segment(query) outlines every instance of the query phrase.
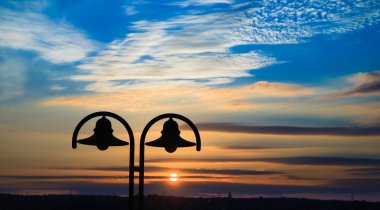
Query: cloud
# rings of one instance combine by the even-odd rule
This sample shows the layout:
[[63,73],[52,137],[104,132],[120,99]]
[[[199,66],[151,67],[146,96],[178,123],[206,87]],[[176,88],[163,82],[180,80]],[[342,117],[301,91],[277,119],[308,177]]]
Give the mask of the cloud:
[[12,99],[18,97],[22,96],[24,92],[24,87],[26,78],[25,77],[25,72],[26,68],[23,63],[23,62],[16,58],[11,58],[5,55],[1,51],[0,56],[0,101],[4,101]]
[[295,165],[319,165],[354,166],[380,166],[380,159],[370,158],[361,158],[339,157],[324,157],[302,156],[297,157],[289,157],[267,158],[237,158],[233,159],[219,158],[209,158],[205,159],[189,158],[164,159],[154,159],[146,160],[145,162],[153,163],[162,162],[160,163],[167,162],[203,162],[208,163],[223,162],[227,163],[232,162],[265,162],[286,164]]
[[[110,92],[84,95],[63,96],[46,100],[42,104],[50,106],[77,106],[94,109],[115,108],[120,108],[126,110],[150,109],[153,110],[164,107],[168,108],[173,107],[205,107],[203,106],[213,107],[213,110],[247,110],[254,109],[255,105],[250,100],[260,97],[272,98],[273,97],[291,97],[310,96],[316,91],[312,88],[286,83],[272,83],[263,81],[248,85],[232,88],[211,88],[195,82],[181,81],[176,81],[174,88],[173,83],[167,84],[165,81],[161,82],[155,82],[146,83],[137,83],[127,88],[122,85],[118,88],[116,86],[107,86],[110,84],[98,84]],[[93,84],[92,88],[97,88],[97,84]],[[218,83],[217,79],[214,83]]]
[[380,159],[366,158],[359,158],[339,157],[286,157],[282,158],[267,158],[257,159],[259,160],[266,161],[274,163],[293,164],[294,165],[329,165],[348,166],[352,166],[357,165],[364,166],[368,165],[375,166],[380,166]]
[[95,84],[88,85],[86,89],[97,92],[104,92],[111,87],[123,85],[127,88],[134,85],[134,80],[138,80],[138,83],[149,83],[153,81],[165,80],[168,85],[181,79],[185,82],[212,85],[211,81],[223,79],[224,83],[231,83],[234,78],[250,76],[248,71],[261,68],[276,63],[276,60],[259,52],[235,53],[230,52],[229,48],[236,45],[245,44],[237,36],[238,31],[234,30],[237,21],[235,13],[223,12],[214,12],[206,14],[190,14],[177,16],[163,21],[151,21],[143,20],[134,22],[131,28],[135,32],[127,34],[125,39],[116,40],[107,45],[106,49],[97,56],[89,58],[82,64],[77,67],[81,70],[80,74],[70,78],[77,81],[87,81]]
[[375,72],[359,73],[348,78],[348,80],[352,85],[353,83],[353,87],[347,90],[345,90],[335,95],[338,96],[342,96],[363,95],[371,95],[380,94],[380,71],[373,71]]
[[380,167],[368,167],[364,168],[357,168],[344,170],[350,174],[354,175],[363,176],[379,177],[380,173]]
[[330,1],[320,0],[308,2],[292,1],[285,2],[278,0],[272,1],[264,1],[256,4],[252,4],[250,8],[246,11],[247,16],[242,18],[245,24],[239,28],[244,34],[243,39],[254,44],[289,44],[302,42],[302,38],[311,37],[320,34],[325,34],[344,33],[355,30],[360,29],[364,27],[378,22],[380,18],[379,1],[362,1],[358,0],[344,1]]
[[[123,179],[127,180],[130,176],[99,176],[83,175],[79,176],[77,175],[57,176],[40,176],[36,175],[26,176],[20,176],[14,175],[16,176],[0,176],[0,179],[8,180],[12,179],[21,180],[73,180],[71,181],[84,179],[87,180],[98,180],[96,179],[104,180],[119,179]],[[205,179],[215,179],[216,177],[207,176],[187,175],[185,176],[181,176],[181,178],[194,179],[200,178]],[[144,175],[144,178],[149,180],[150,179],[168,179],[168,176],[152,175]],[[262,174],[263,175],[267,175],[271,173],[268,172],[267,174],[263,173]],[[249,174],[252,175],[261,175],[261,174]],[[136,175],[135,178],[139,177],[140,176]],[[220,178],[227,178],[225,177],[217,177]],[[244,175],[248,175],[248,173],[246,174],[241,174]]]
[[50,89],[50,90],[55,91],[61,91],[66,89],[66,87],[58,85],[53,85],[55,86],[51,86]]
[[126,6],[125,9],[125,14],[129,16],[132,16],[138,14],[138,11],[137,11],[135,6]]
[[[142,80],[142,82],[152,80],[167,80],[186,79],[190,80],[203,79],[207,82],[211,79],[218,78],[231,78],[247,76],[246,70],[256,69],[274,63],[274,60],[260,55],[257,53],[252,52],[243,54],[227,54],[223,53],[195,55],[172,55],[169,57],[166,56],[152,60],[146,60],[140,63],[135,63],[137,60],[132,60],[130,64],[124,57],[113,58],[113,63],[103,58],[97,60],[95,64],[84,64],[79,66],[80,69],[92,72],[90,75],[74,76],[70,78],[79,81],[88,81],[103,80],[107,81]],[[140,53],[135,51],[128,59],[131,59]],[[133,50],[124,49],[132,54]],[[182,47],[177,49],[185,50]],[[92,91],[102,91],[96,89]]]
[[[117,91],[123,86],[126,90],[137,82],[139,84],[165,80],[168,85],[180,80],[185,82],[211,85],[210,80],[223,79],[224,83],[232,83],[236,78],[252,76],[250,71],[281,62],[274,58],[261,52],[253,50],[249,52],[241,53],[233,52],[230,48],[242,45],[269,44],[293,44],[303,42],[305,38],[321,34],[337,34],[359,29],[378,22],[380,18],[380,3],[375,1],[366,1],[352,0],[347,2],[319,0],[305,3],[297,1],[284,2],[280,1],[251,2],[235,3],[234,1],[218,0],[205,1],[191,0],[175,2],[180,6],[185,8],[181,14],[164,20],[141,20],[133,22],[130,28],[131,32],[127,34],[125,38],[112,41],[98,55],[86,58],[78,67],[80,70],[78,74],[70,77],[72,80],[89,82],[85,89],[96,92]],[[126,8],[128,14],[134,14],[136,4]],[[209,5],[213,5],[217,8],[218,3],[224,3],[222,8],[209,10]],[[196,11],[186,8],[190,5],[198,6]]]
[[300,148],[298,147],[290,147],[272,146],[257,146],[239,145],[231,145],[227,146],[223,146],[220,148],[224,149],[233,150],[260,150],[277,149],[287,149]]
[[358,193],[360,192],[373,193],[378,193],[380,188],[380,179],[373,178],[359,179],[353,178],[351,179],[336,179],[331,181],[326,185],[334,186],[343,190],[351,190],[349,191],[354,192]]
[[292,135],[326,135],[349,136],[375,136],[380,135],[380,128],[376,127],[307,127],[285,126],[263,126],[249,125],[245,125],[230,123],[200,123],[196,125],[200,130],[209,131],[231,132],[246,133],[276,134],[279,135],[287,134]]
[[225,169],[221,170],[209,169],[177,169],[179,170],[190,173],[199,174],[221,175],[265,175],[273,175],[284,174],[283,172],[273,171],[267,171],[249,170],[245,170],[229,169],[231,170]]
[[[244,170],[234,169],[194,169],[178,168],[156,167],[149,166],[145,168],[145,172],[151,172],[174,171],[181,171],[181,173],[199,174],[218,175],[254,175],[252,176],[259,175],[275,175],[284,174],[283,172],[277,171]],[[93,170],[112,171],[127,171],[130,169],[127,167],[122,167],[124,166],[116,167],[101,167],[89,168],[85,170]]]
[[195,6],[213,5],[216,4],[226,4],[231,5],[233,2],[233,0],[187,0],[183,1],[180,1],[172,3],[170,4],[173,5],[178,5],[182,7]]
[[25,176],[21,175],[19,176],[15,175],[17,176],[0,176],[0,178],[5,179],[41,179],[45,180],[52,179],[124,179],[129,177],[127,176],[88,176],[84,175],[78,176],[74,175],[60,176],[40,176],[36,175],[30,176]]
[[[168,187],[167,183],[161,181],[145,183],[145,194],[155,194],[163,192],[178,196],[195,195],[200,196],[215,195],[216,192],[233,192],[233,195],[274,195],[278,196],[280,192],[287,194],[298,193],[342,193],[347,194],[347,192],[364,193],[379,193],[379,179],[373,179],[363,180],[357,179],[344,179],[332,181],[328,184],[318,185],[289,185],[284,184],[280,185],[270,184],[249,184],[222,182],[184,182],[168,191]],[[127,195],[128,193],[127,183],[108,183],[84,181],[78,181],[74,182],[68,181],[53,182],[49,181],[36,180],[32,182],[28,182],[28,190],[40,190],[40,191],[56,189],[57,190],[67,190],[76,194],[84,194],[123,195]],[[17,185],[9,186],[0,186],[0,192],[17,193],[21,191],[26,192],[25,187],[25,183],[17,183]]]
[[84,33],[69,24],[62,21],[59,22],[50,20],[47,16],[29,10],[23,11],[15,11],[0,7],[0,29],[1,33],[0,40],[0,46],[23,50],[34,51],[41,55],[42,58],[53,63],[57,63],[74,62],[82,59],[86,57],[88,53],[94,51],[96,48],[94,42],[88,39]]
[[316,93],[317,92],[316,90],[311,88],[303,87],[299,85],[288,83],[271,82],[265,81],[260,81],[255,83],[250,87],[254,94],[257,94],[267,96],[299,96],[312,95]]

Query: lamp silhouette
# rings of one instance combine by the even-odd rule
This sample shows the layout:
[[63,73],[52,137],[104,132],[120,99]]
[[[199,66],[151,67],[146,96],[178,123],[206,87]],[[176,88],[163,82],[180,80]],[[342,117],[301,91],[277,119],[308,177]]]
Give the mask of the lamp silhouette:
[[[133,201],[134,193],[134,136],[131,128],[127,122],[123,118],[118,115],[111,112],[96,112],[87,116],[80,121],[76,127],[73,134],[72,139],[72,148],[76,149],[78,143],[86,145],[91,145],[96,146],[100,150],[105,150],[112,146],[123,146],[130,145],[130,149],[129,186],[129,209],[133,210],[134,206],[134,199]],[[119,121],[124,126],[128,133],[130,141],[130,143],[124,141],[117,138],[112,134],[113,132],[112,126],[110,120],[107,119],[106,116],[111,117]],[[99,116],[103,117],[97,121],[96,124],[93,135],[85,139],[77,140],[78,133],[83,125],[89,120]]]
[[172,153],[176,151],[178,146],[179,147],[188,147],[195,146],[196,144],[192,142],[186,140],[180,137],[180,133],[178,125],[171,117],[169,120],[165,122],[163,126],[163,130],[161,131],[162,135],[161,137],[153,141],[146,143],[147,146],[160,147],[164,147],[167,152]]
[[[167,152],[171,153],[176,151],[177,147],[185,147],[196,146],[196,151],[201,151],[201,140],[198,129],[196,127],[189,119],[181,115],[172,113],[166,113],[158,116],[154,118],[145,126],[140,139],[140,150],[139,167],[135,167],[139,172],[139,209],[143,210],[144,190],[144,162],[145,154],[144,156],[145,140],[146,136],[151,126],[160,120],[167,118],[170,119],[164,123],[161,137],[153,141],[146,143],[147,146],[160,147],[164,147]],[[174,118],[181,120],[188,124],[191,128],[195,135],[196,143],[193,143],[183,139],[179,136],[180,132],[177,123],[172,119]]]
[[[154,118],[145,126],[140,138],[140,153],[139,166],[134,166],[134,138],[132,130],[128,123],[120,116],[111,112],[95,112],[82,119],[75,128],[72,138],[72,148],[76,150],[77,143],[95,146],[100,150],[105,150],[112,146],[123,146],[130,145],[129,180],[129,209],[133,210],[134,206],[134,202],[133,198],[134,194],[134,172],[139,172],[139,209],[143,210],[144,188],[144,148],[146,135],[152,125],[158,121],[166,118],[170,118],[163,124],[162,136],[159,138],[145,144],[148,146],[159,147],[164,147],[167,152],[172,153],[176,151],[178,147],[187,147],[196,146],[197,151],[201,151],[201,139],[197,128],[189,119],[181,115],[170,113],[160,115]],[[113,135],[113,131],[111,123],[106,117],[106,116],[114,118],[124,125],[128,133],[130,141],[129,143],[119,139]],[[82,126],[89,120],[99,116],[103,116],[96,123],[93,135],[87,138],[78,140],[77,139],[78,134]],[[188,141],[180,137],[180,131],[177,123],[172,118],[180,119],[189,125],[192,129],[196,138],[196,143]]]
[[96,122],[96,126],[94,130],[94,134],[91,136],[87,138],[76,141],[81,144],[88,145],[95,145],[100,150],[104,150],[108,149],[109,146],[125,146],[129,144],[129,143],[124,141],[117,138],[112,134],[113,132],[112,126],[110,121],[104,116]]

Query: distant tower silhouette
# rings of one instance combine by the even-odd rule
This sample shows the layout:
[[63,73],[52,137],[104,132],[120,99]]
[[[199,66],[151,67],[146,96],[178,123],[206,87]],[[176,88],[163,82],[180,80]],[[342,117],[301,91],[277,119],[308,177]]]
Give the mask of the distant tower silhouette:
[[231,199],[232,197],[232,193],[230,191],[228,194],[228,198]]

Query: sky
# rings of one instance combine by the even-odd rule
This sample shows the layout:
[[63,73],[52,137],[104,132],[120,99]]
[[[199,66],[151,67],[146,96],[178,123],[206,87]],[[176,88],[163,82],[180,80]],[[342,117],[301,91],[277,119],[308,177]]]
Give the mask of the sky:
[[[132,127],[137,146],[143,128],[152,118],[164,113],[176,113],[185,116],[195,123],[201,134],[202,149],[198,152],[195,147],[181,148],[171,155],[162,148],[145,147],[145,182],[146,194],[194,196],[226,196],[230,191],[235,197],[277,196],[331,199],[360,199],[380,201],[380,0],[317,0],[301,1],[273,0],[255,1],[233,0],[197,0],[153,1],[47,0],[13,1],[3,0],[0,4],[0,193],[39,194],[108,194],[127,195],[129,146],[112,148],[100,152],[96,147],[80,145],[75,150],[71,148],[72,132],[79,121],[89,114],[99,111],[110,111],[122,116]],[[120,123],[110,117],[116,137],[129,142],[129,137]],[[147,142],[160,137],[163,121],[158,121],[147,134]],[[80,139],[91,135],[97,119],[92,119],[80,130]],[[182,138],[195,142],[194,135],[187,125],[179,120]],[[178,181],[169,181],[172,173],[177,173]],[[136,146],[136,165],[139,152]]]

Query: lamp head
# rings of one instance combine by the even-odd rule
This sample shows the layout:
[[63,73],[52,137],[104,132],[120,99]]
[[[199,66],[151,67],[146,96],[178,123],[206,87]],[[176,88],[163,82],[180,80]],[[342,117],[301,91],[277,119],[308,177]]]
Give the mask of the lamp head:
[[175,152],[178,147],[188,147],[195,146],[196,144],[192,142],[186,140],[180,137],[180,132],[178,124],[171,118],[165,122],[163,126],[163,130],[160,132],[162,133],[161,137],[157,139],[150,142],[146,143],[147,146],[160,147],[164,147],[167,152],[171,153]]
[[130,143],[124,141],[117,138],[112,134],[113,132],[112,126],[110,120],[109,120],[104,116],[96,122],[96,126],[94,129],[94,134],[91,136],[87,138],[76,141],[80,144],[98,146],[96,147],[100,150],[104,150],[108,149],[109,146],[124,146],[129,144]]

